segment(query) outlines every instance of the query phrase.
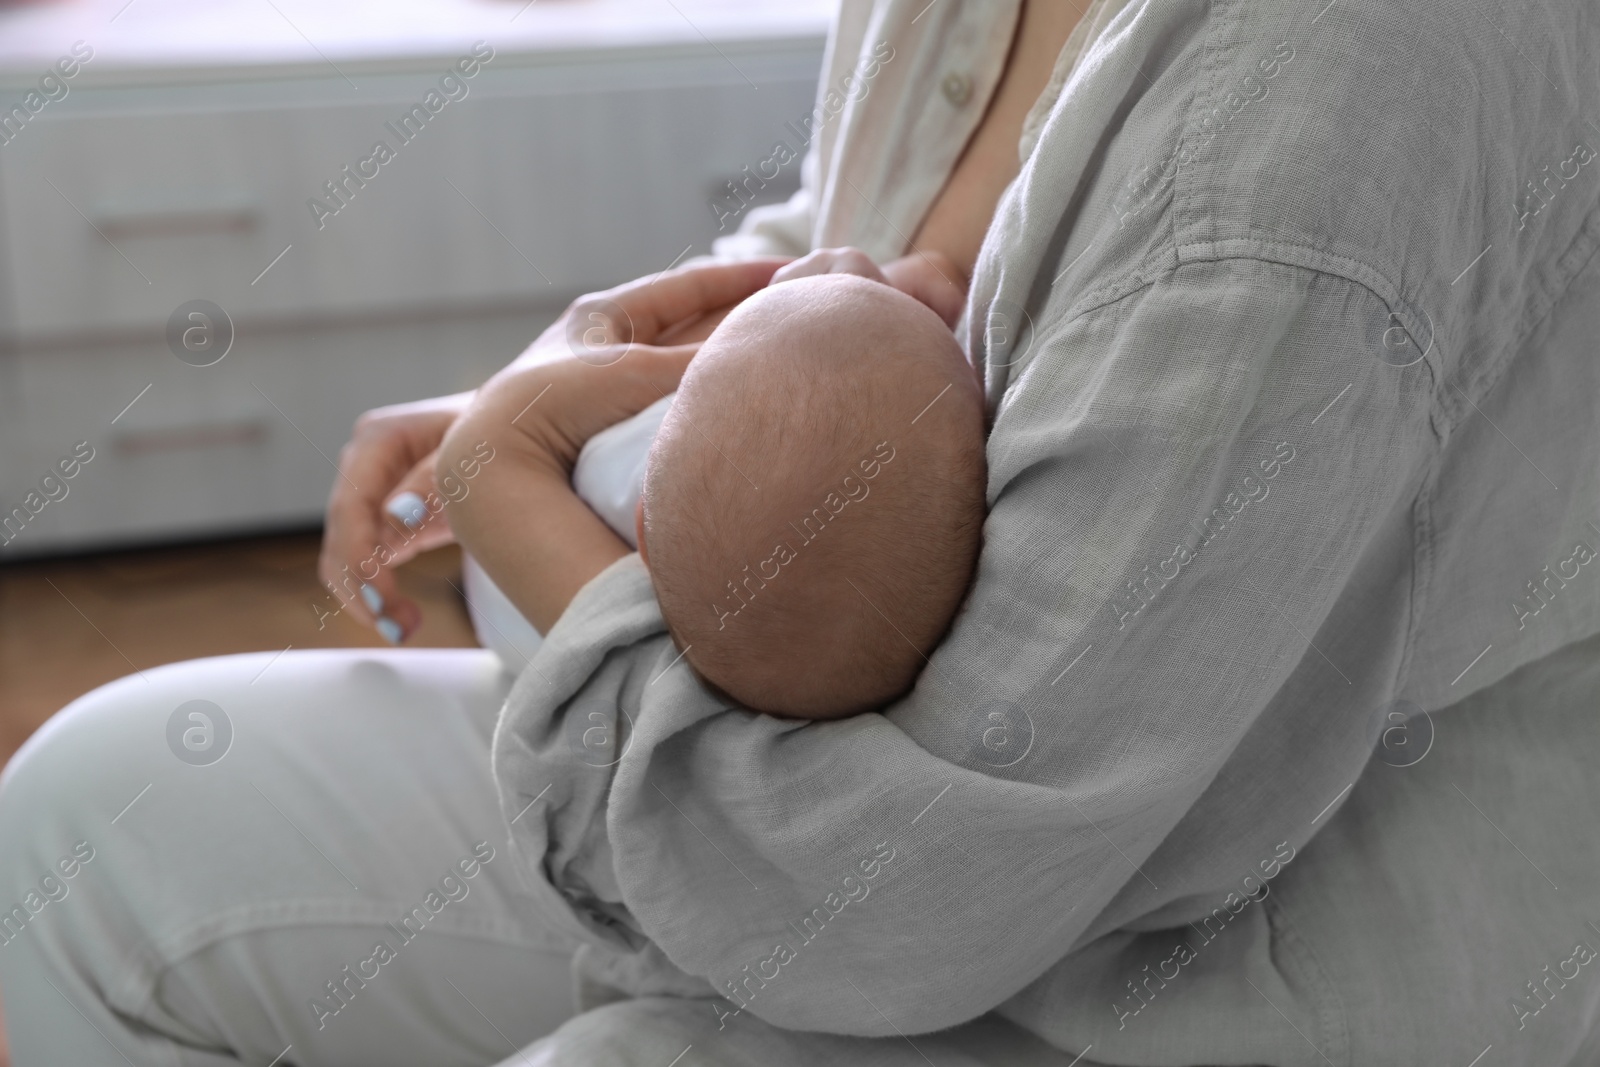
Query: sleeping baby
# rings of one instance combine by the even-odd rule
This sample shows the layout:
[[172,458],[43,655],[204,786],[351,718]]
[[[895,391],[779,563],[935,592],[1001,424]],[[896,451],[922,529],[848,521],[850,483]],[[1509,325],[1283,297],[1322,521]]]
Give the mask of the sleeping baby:
[[[572,474],[577,490],[616,532],[640,549],[670,635],[702,681],[752,710],[796,718],[834,718],[881,706],[907,690],[951,622],[972,578],[985,514],[984,408],[977,376],[949,328],[961,307],[945,271],[921,256],[877,268],[854,250],[825,250],[788,265],[716,324],[688,366],[676,393],[586,443]],[[476,543],[471,522],[454,524],[466,550],[482,557],[492,579],[510,592],[541,580],[510,554]],[[495,506],[484,491],[477,507]],[[500,480],[517,477],[496,465]]]

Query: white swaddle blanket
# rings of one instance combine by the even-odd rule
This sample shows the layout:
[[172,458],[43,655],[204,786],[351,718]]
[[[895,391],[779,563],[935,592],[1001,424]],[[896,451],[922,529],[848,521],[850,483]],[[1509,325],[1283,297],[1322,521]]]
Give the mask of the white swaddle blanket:
[[[572,474],[576,493],[632,548],[638,549],[634,517],[641,494],[648,451],[673,400],[670,394],[628,419],[595,435],[583,447]],[[510,672],[520,672],[544,640],[469,554],[463,558],[463,574],[470,618],[480,643],[495,652]]]

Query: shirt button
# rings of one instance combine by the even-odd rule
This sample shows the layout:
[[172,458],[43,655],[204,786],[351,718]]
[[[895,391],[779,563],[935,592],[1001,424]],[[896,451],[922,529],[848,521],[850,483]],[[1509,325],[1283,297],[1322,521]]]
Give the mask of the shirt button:
[[948,101],[953,105],[958,107],[964,105],[970,98],[972,90],[971,79],[963,73],[953,72],[946,75],[941,83],[941,91]]

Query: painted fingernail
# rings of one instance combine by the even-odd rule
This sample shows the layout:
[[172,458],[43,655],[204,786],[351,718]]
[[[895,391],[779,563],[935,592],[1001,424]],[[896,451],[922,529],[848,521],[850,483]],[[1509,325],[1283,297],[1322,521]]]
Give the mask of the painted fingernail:
[[428,510],[424,499],[415,492],[407,491],[398,494],[386,504],[385,509],[389,515],[409,528],[415,528],[421,525],[427,516]]
[[376,629],[385,640],[392,645],[398,645],[402,642],[404,635],[403,630],[397,622],[387,617],[380,617],[376,623]]
[[362,584],[359,589],[359,593],[365,605],[372,614],[379,615],[383,614],[384,602],[382,594],[369,584]]

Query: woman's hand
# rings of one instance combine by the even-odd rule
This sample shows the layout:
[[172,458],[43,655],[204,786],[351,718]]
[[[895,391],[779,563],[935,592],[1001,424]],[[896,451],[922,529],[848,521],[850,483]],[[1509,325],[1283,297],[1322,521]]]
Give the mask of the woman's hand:
[[[319,567],[320,580],[357,619],[375,625],[390,643],[399,643],[421,623],[420,608],[401,594],[391,567],[454,540],[446,512],[453,494],[442,493],[435,477],[440,442],[474,398],[471,392],[375,409],[362,415],[340,456],[340,472],[330,495]],[[561,372],[572,377],[560,392],[571,407],[557,425],[570,463],[589,435],[653,402],[660,391],[632,410],[623,410],[664,380],[675,383],[698,341],[741,299],[765,285],[785,259],[755,259],[736,263],[690,266],[580,298],[506,371],[568,360],[579,364]],[[687,346],[667,356],[666,378],[633,377],[652,361],[641,358],[619,375],[582,375],[582,369],[600,371],[619,361],[630,345],[655,341]],[[606,396],[624,378],[646,391]],[[594,381],[595,396],[576,378]]]
[[710,328],[744,299],[769,284],[788,259],[771,257],[685,267],[580,298],[519,357],[478,391],[468,412],[473,427],[455,427],[458,441],[478,433],[496,447],[518,452],[530,436],[569,472],[588,437],[627,418],[672,392]]
[[356,618],[377,626],[385,638],[396,644],[420,624],[420,610],[413,601],[402,597],[391,568],[423,552],[449,543],[453,539],[447,522],[437,518],[444,505],[433,478],[437,449],[445,434],[472,399],[471,392],[373,409],[358,417],[351,438],[340,453],[339,471],[329,499],[318,570],[321,581]]
[[547,632],[583,585],[630,550],[573,491],[570,474],[583,446],[592,435],[633,415],[674,391],[700,343],[658,344],[686,316],[733,305],[767,284],[780,259],[691,268],[584,298],[569,311],[567,321],[584,327],[581,335],[557,322],[518,360],[479,389],[468,409],[453,423],[437,453],[440,482],[480,457],[493,456],[493,467],[449,509],[450,520],[462,542],[513,604],[542,632]]

